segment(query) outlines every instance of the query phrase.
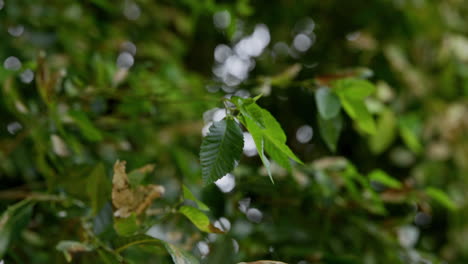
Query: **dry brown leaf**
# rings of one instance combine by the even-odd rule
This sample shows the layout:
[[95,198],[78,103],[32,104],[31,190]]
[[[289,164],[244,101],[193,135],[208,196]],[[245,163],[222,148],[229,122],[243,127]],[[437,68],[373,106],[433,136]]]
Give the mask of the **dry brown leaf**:
[[[114,216],[119,217],[129,217],[134,211],[137,215],[144,212],[151,204],[153,200],[162,196],[165,190],[163,186],[157,185],[137,186],[139,187],[131,189],[125,167],[126,163],[125,161],[117,161],[114,165],[114,173],[112,183],[113,183],[112,194],[112,202],[115,208]],[[140,168],[139,171],[144,172],[148,172],[154,170],[154,165],[147,165],[147,166]]]

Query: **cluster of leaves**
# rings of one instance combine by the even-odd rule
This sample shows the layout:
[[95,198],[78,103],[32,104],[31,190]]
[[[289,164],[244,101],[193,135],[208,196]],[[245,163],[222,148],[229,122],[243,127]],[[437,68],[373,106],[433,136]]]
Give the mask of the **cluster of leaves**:
[[[465,1],[305,1],[227,1],[197,0],[171,1],[125,0],[54,1],[0,0],[0,85],[0,212],[0,263],[236,263],[244,261],[253,264],[312,263],[467,263],[468,255],[466,232],[468,172],[468,68],[466,19],[468,11]],[[263,22],[269,43],[261,54],[249,57],[248,78],[233,86],[213,74],[213,64],[220,63],[219,46],[234,57],[243,38],[255,30],[257,24]],[[4,61],[11,55],[21,59],[20,69],[11,70]],[[295,47],[300,39],[310,41],[308,51]],[[299,139],[300,126],[310,129],[307,140]],[[33,83],[23,78],[27,69],[34,73]],[[133,59],[122,67],[119,56]],[[248,154],[244,149],[253,146],[257,152]]]

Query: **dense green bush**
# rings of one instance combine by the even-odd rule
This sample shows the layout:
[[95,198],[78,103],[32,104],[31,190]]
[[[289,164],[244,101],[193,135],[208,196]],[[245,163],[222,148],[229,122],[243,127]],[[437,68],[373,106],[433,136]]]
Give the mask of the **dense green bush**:
[[5,263],[234,263],[383,263],[468,263],[468,99],[468,6],[464,0],[285,1],[141,0],[48,0],[0,0],[0,90],[0,259]]

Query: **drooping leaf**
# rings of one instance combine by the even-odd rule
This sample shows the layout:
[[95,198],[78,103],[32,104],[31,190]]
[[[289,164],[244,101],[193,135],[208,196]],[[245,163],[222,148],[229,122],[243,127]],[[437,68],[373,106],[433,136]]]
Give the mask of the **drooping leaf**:
[[243,116],[241,119],[243,122],[244,126],[248,129],[251,134],[257,149],[257,151],[262,162],[267,171],[268,175],[273,183],[273,178],[271,173],[270,162],[267,157],[266,157],[264,148],[265,142],[261,131],[259,126],[255,125],[254,121],[251,119]]
[[18,237],[22,230],[26,227],[29,222],[34,204],[35,203],[31,201],[26,199],[11,206],[1,215],[0,220],[0,259],[2,259],[6,252],[11,242]]
[[205,211],[209,211],[209,210],[208,206],[201,201],[197,199],[189,189],[184,185],[182,186],[183,190],[184,199],[186,199],[194,201],[197,205],[199,209]]
[[457,206],[448,195],[444,192],[442,190],[431,187],[427,187],[425,191],[427,195],[439,203],[446,208],[453,211],[457,209]]
[[215,227],[211,224],[209,218],[203,212],[196,208],[191,206],[182,206],[179,210],[179,212],[186,216],[199,230],[210,233],[222,233],[224,232]]
[[323,119],[320,115],[316,118],[318,118],[319,130],[321,136],[330,150],[333,152],[336,152],[337,144],[342,128],[343,125],[342,118],[341,114],[338,114],[337,116],[331,119],[327,120]]
[[199,264],[200,262],[192,255],[188,252],[172,244],[168,243],[164,243],[167,250],[171,256],[174,263],[175,264]]
[[323,119],[328,120],[338,115],[339,112],[341,108],[341,105],[338,96],[333,93],[329,88],[325,87],[320,87],[315,93],[315,98],[318,110],[320,115]]
[[111,181],[107,178],[105,169],[102,163],[99,163],[91,172],[87,180],[86,188],[88,196],[91,202],[91,206],[93,211],[93,214],[96,215],[102,207],[109,199],[111,192]]
[[[262,116],[264,120],[265,125],[265,129],[263,131],[264,136],[267,142],[272,144],[275,148],[285,156],[295,161],[300,164],[303,164],[301,160],[296,156],[286,144],[287,139],[285,134],[279,123],[276,120],[266,109],[262,109]],[[268,154],[271,155],[271,153],[267,151]]]
[[252,99],[245,99],[233,96],[232,101],[239,109],[241,113],[241,121],[253,137],[257,150],[262,161],[267,170],[272,181],[273,181],[268,160],[264,155],[264,151],[281,166],[290,170],[291,168],[290,159],[302,164],[302,162],[290,149],[286,144],[286,135],[280,125],[272,115],[266,110],[257,105]]
[[369,180],[381,183],[382,184],[392,188],[401,188],[402,186],[401,182],[395,179],[383,171],[381,170],[375,170],[370,173],[369,174]]
[[242,131],[237,123],[232,118],[228,118],[218,122],[214,122],[209,131],[208,135],[204,138],[201,146],[200,155],[203,179],[206,184],[212,183],[233,170],[242,153],[244,143]]

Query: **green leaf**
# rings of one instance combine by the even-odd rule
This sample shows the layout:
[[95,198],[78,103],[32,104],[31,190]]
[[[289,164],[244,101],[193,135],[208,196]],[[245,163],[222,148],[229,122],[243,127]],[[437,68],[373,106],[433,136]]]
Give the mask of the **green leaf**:
[[376,89],[374,85],[369,82],[365,80],[350,78],[336,81],[333,85],[338,96],[344,109],[348,114],[356,123],[359,129],[370,134],[374,134],[376,130],[375,122],[371,114],[368,110],[364,102],[364,99],[371,94],[375,92]]
[[388,109],[386,109],[381,112],[376,125],[376,133],[369,138],[369,143],[371,151],[376,154],[379,154],[386,150],[392,143],[396,136],[396,130],[397,120],[394,112]]
[[375,92],[377,88],[373,84],[366,80],[353,78],[344,78],[346,79],[341,79],[334,82],[333,85],[335,91],[340,97],[344,97],[353,100],[358,100],[362,101],[367,97]]
[[77,241],[73,241],[65,240],[64,241],[60,241],[56,246],[56,250],[61,251],[64,255],[67,262],[71,262],[72,260],[72,254],[86,252],[93,250],[93,247],[89,245]]
[[190,190],[184,185],[182,186],[183,190],[184,199],[186,199],[194,201],[197,205],[199,209],[205,211],[209,211],[209,210],[208,206],[196,198]]
[[374,170],[368,175],[369,179],[369,180],[381,183],[382,184],[387,186],[388,187],[397,189],[402,187],[402,186],[401,182],[395,179],[383,171],[381,170]]
[[200,152],[200,158],[201,162],[203,179],[206,184],[212,183],[222,177],[226,174],[233,170],[242,153],[244,141],[242,132],[238,124],[232,118],[228,118],[218,122],[214,122],[210,128],[209,133],[203,140]]
[[338,96],[333,93],[329,88],[325,87],[321,87],[316,91],[315,96],[317,107],[321,117],[326,120],[328,120],[338,115],[339,112],[341,108],[341,105]]
[[248,129],[251,134],[257,149],[257,151],[262,162],[267,171],[268,175],[273,183],[273,178],[271,173],[270,162],[266,156],[265,154],[264,147],[265,144],[260,127],[257,126],[252,119],[243,116],[240,121],[243,121],[244,126]]
[[343,115],[339,114],[337,116],[331,119],[327,120],[323,119],[319,114],[318,119],[319,131],[322,138],[325,142],[328,147],[332,152],[336,152],[337,144],[342,128],[343,124],[342,120],[342,116]]
[[186,251],[172,244],[165,242],[165,246],[167,250],[171,256],[174,263],[177,264],[199,264],[199,261],[192,255]]
[[290,149],[283,143],[265,137],[264,145],[264,149],[273,160],[281,166],[289,171],[291,171],[292,168],[290,160],[288,155],[290,154],[294,155]]
[[421,126],[421,122],[417,115],[411,114],[400,117],[399,122],[400,134],[403,140],[409,149],[415,153],[420,153],[422,150],[422,146],[419,140],[419,134]]
[[453,211],[457,209],[457,205],[452,201],[448,195],[441,190],[432,187],[428,187],[425,191],[427,195],[448,209]]
[[113,242],[113,247],[115,248],[115,252],[119,253],[130,247],[134,246],[145,245],[150,245],[162,248],[164,247],[164,243],[163,241],[144,234],[140,234],[131,236],[123,237],[117,237]]
[[74,120],[75,124],[78,126],[82,133],[85,138],[91,141],[101,141],[103,137],[102,136],[101,132],[96,128],[90,120],[87,115],[82,112],[78,111],[73,111],[69,112],[70,117]]
[[270,169],[270,164],[268,160],[264,155],[264,151],[281,166],[290,170],[291,166],[289,159],[292,159],[302,165],[302,162],[290,149],[286,144],[286,135],[280,125],[272,115],[266,110],[257,105],[252,99],[245,99],[237,97],[233,97],[232,102],[237,106],[241,113],[241,121],[253,137],[257,150],[262,161],[267,170],[272,181],[273,181]]
[[303,164],[301,160],[296,156],[286,144],[286,137],[282,129],[275,119],[271,115],[268,111],[264,110],[262,111],[265,122],[265,128],[259,130],[253,129],[253,133],[250,131],[249,126],[247,129],[253,134],[260,131],[262,136],[264,140],[264,149],[270,157],[282,166],[289,169],[291,168],[289,158],[292,159],[300,164]]
[[179,210],[179,212],[186,216],[199,230],[210,233],[222,233],[222,231],[213,226],[210,222],[209,218],[203,212],[196,208],[191,206],[182,206]]
[[376,126],[373,118],[371,114],[368,110],[367,107],[363,101],[355,100],[353,99],[341,98],[341,100],[343,107],[348,114],[356,123],[359,129],[370,134],[374,134],[376,131]]
[[93,215],[95,215],[99,212],[102,207],[109,199],[111,192],[112,187],[111,185],[111,181],[107,178],[105,169],[102,163],[95,166],[88,177],[86,186],[86,190],[91,203],[91,207],[93,211]]
[[6,252],[11,242],[17,238],[21,232],[28,224],[32,214],[32,209],[35,203],[27,199],[26,199],[7,208],[0,218],[0,259],[2,259]]
[[110,264],[118,264],[123,262],[120,260],[119,260],[118,256],[106,250],[102,249],[97,249],[97,252],[101,261],[101,263]]
[[119,235],[124,236],[129,236],[134,234],[139,230],[139,226],[137,220],[136,214],[132,213],[129,217],[123,218],[115,218],[114,221],[114,228]]

